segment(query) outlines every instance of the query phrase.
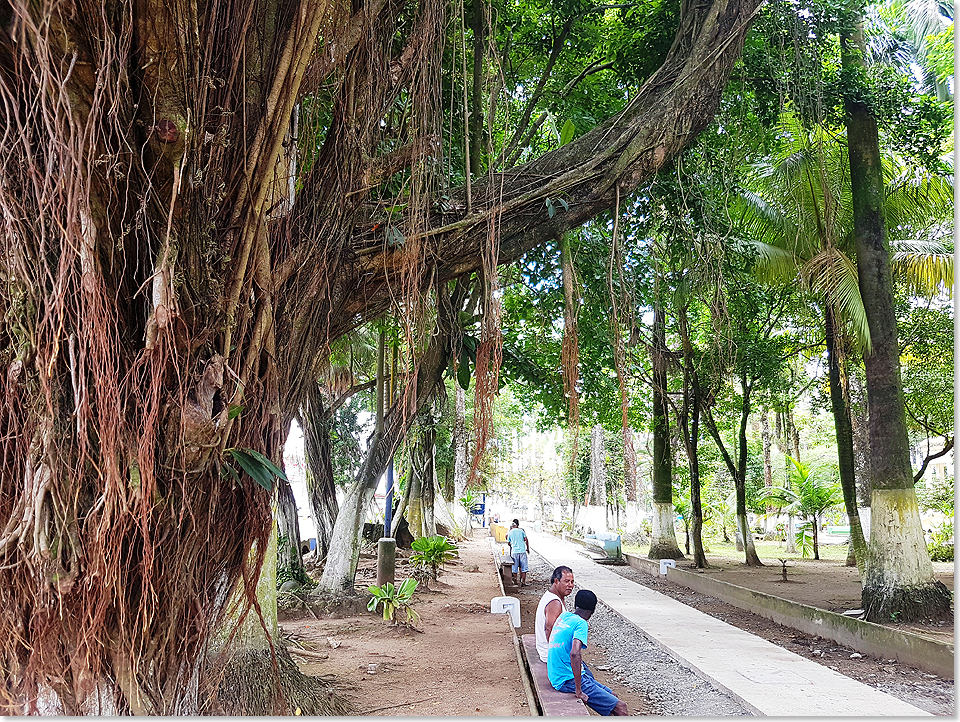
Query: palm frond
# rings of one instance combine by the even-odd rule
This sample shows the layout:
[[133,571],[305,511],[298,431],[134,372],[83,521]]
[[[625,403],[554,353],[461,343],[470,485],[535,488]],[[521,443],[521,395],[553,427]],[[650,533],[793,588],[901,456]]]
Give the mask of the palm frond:
[[791,252],[779,246],[770,244],[755,240],[746,241],[757,252],[757,261],[754,267],[754,273],[761,282],[786,284],[792,281],[798,276],[799,259]]
[[871,339],[864,306],[859,287],[856,265],[848,256],[835,248],[826,248],[802,266],[801,275],[811,291],[825,299],[837,312],[840,318],[847,323],[856,342],[866,353],[872,349]]
[[954,265],[953,244],[946,238],[923,238],[891,241],[892,261],[892,272],[906,284],[907,292],[916,296],[933,297],[945,291],[952,298],[954,278]]

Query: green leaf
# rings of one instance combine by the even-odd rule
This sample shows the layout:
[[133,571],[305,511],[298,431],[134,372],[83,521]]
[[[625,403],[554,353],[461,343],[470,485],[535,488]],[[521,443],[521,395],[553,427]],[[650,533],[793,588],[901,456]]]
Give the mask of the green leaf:
[[250,449],[246,449],[244,450],[261,462],[274,476],[281,478],[286,481],[289,481],[284,472],[284,471],[277,466],[268,458],[260,452]]
[[272,491],[273,487],[274,476],[260,461],[244,450],[232,448],[228,450],[230,454],[247,474],[268,491]]
[[234,480],[239,481],[239,474],[233,467],[228,464],[222,464],[220,471],[221,476],[225,478],[229,476],[233,478]]
[[461,355],[460,362],[457,371],[457,382],[466,392],[469,388],[471,374],[472,376],[469,363],[465,353]]
[[545,200],[545,206],[546,206],[549,218],[553,218],[556,211],[551,199],[548,196]]
[[394,227],[389,227],[386,232],[386,242],[389,247],[400,246],[405,242],[405,237],[401,231]]
[[571,141],[575,134],[576,128],[571,119],[567,119],[562,127],[560,135],[560,144],[561,146],[565,145]]
[[569,205],[567,201],[565,199],[561,198],[557,198],[557,200],[563,207],[565,211],[569,211]]
[[240,415],[240,414],[244,409],[245,407],[241,405],[234,405],[230,404],[228,412],[228,419],[233,419]]

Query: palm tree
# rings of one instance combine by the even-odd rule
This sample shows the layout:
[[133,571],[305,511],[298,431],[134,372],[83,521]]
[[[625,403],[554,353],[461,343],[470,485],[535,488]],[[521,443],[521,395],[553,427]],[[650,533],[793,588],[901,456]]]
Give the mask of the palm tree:
[[793,465],[790,475],[790,488],[774,487],[767,489],[761,494],[761,498],[771,500],[780,504],[782,511],[798,516],[812,524],[812,531],[814,560],[819,558],[818,535],[820,520],[825,512],[840,506],[844,503],[843,491],[836,475],[837,468],[826,465],[814,466],[800,462],[792,457],[788,457]]
[[[866,546],[856,505],[852,427],[844,388],[844,347],[870,352],[871,342],[866,313],[860,293],[856,266],[849,164],[844,141],[820,125],[806,129],[794,113],[783,112],[775,130],[778,142],[767,159],[754,165],[739,199],[741,227],[758,253],[757,274],[769,282],[799,281],[823,307],[830,391],[838,446],[840,475],[857,564],[863,576]],[[882,159],[885,184],[884,213],[895,253],[893,270],[904,278],[912,292],[934,294],[952,286],[953,278],[951,233],[952,191],[949,179],[908,165],[891,153]]]

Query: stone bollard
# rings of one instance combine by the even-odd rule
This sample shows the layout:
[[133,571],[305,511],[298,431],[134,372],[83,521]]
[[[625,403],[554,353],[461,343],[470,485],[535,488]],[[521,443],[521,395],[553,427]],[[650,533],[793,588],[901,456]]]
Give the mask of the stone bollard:
[[379,539],[378,546],[377,578],[376,582],[377,586],[383,587],[386,583],[395,583],[396,555],[396,539],[384,537]]

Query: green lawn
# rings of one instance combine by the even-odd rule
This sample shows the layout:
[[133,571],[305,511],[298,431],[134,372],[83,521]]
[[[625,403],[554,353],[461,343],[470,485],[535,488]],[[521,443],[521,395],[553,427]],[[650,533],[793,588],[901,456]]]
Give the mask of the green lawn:
[[[756,541],[755,545],[758,555],[763,559],[799,559],[803,558],[799,550],[796,554],[786,555],[786,542]],[[733,542],[727,543],[717,539],[705,539],[704,543],[708,560],[710,556],[743,560],[743,552],[737,551]],[[819,546],[820,560],[845,560],[847,555],[847,544],[821,544]],[[649,553],[649,545],[641,546],[623,545],[624,552],[644,557]],[[683,550],[682,532],[677,534],[678,542]],[[812,559],[812,549],[810,554],[807,558]]]

